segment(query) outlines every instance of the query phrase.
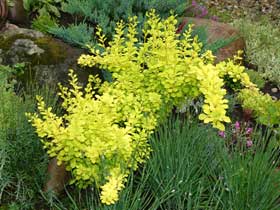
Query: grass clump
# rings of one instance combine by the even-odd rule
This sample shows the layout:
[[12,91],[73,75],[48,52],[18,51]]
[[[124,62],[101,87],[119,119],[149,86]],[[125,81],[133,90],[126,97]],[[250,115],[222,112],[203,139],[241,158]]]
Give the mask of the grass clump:
[[[5,204],[10,208],[17,209],[32,209],[34,204],[38,198],[38,191],[45,181],[48,158],[37,135],[25,116],[26,111],[27,112],[36,110],[34,95],[27,95],[18,90],[18,96],[14,91],[13,76],[14,72],[13,68],[6,66],[0,66],[0,203]],[[52,97],[49,89],[38,92],[38,89],[37,89],[32,91],[35,94],[41,93],[39,94],[49,95],[48,99],[49,103],[51,100],[56,101]]]
[[267,129],[264,133],[260,130],[255,130],[252,137],[252,146],[247,146],[240,148],[235,147],[235,148],[227,153],[224,153],[223,160],[221,163],[223,170],[220,176],[222,180],[222,195],[219,199],[221,200],[221,205],[220,209],[242,209],[253,210],[257,209],[268,210],[275,210],[280,208],[279,198],[280,194],[279,188],[279,184],[280,173],[276,168],[279,164],[278,152],[273,145],[276,144],[279,137]]
[[[255,130],[251,137],[253,144],[249,146],[229,148],[226,143],[226,139],[219,138],[215,130],[209,127],[201,125],[194,121],[188,121],[184,123],[177,120],[172,120],[159,129],[157,133],[152,137],[151,142],[153,150],[153,154],[151,158],[147,163],[148,185],[153,197],[154,205],[152,209],[174,209],[178,210],[193,209],[225,210],[232,209],[246,209],[250,210],[261,209],[279,209],[280,205],[278,201],[280,192],[277,188],[280,175],[276,168],[279,163],[274,145],[277,141],[277,135],[268,131],[264,133],[259,130]],[[236,136],[236,133],[228,133],[228,137]]]
[[221,149],[221,142],[217,137],[216,132],[210,128],[205,127],[200,125],[196,122],[191,122],[183,123],[178,120],[171,120],[159,129],[156,135],[152,137],[151,142],[153,150],[153,154],[147,165],[149,177],[148,182],[157,208],[149,208],[153,209],[214,209],[217,204],[214,202],[216,193],[217,184],[211,181],[211,177],[215,177],[215,172],[219,167],[218,155]]
[[268,132],[264,134],[258,130],[251,135],[253,143],[250,147],[235,147],[229,148],[226,143],[234,134],[227,133],[228,138],[224,139],[218,136],[215,130],[207,126],[199,124],[197,121],[189,120],[183,122],[177,119],[171,119],[163,124],[150,139],[151,145],[153,152],[151,157],[143,167],[136,172],[131,173],[125,188],[120,194],[119,201],[111,206],[103,205],[97,198],[98,192],[93,188],[81,191],[73,190],[67,192],[67,196],[62,199],[54,199],[50,202],[51,208],[62,210],[71,209],[76,210],[83,209],[106,210],[164,210],[168,209],[177,210],[220,210],[239,209],[254,210],[258,209],[267,210],[279,209],[280,205],[278,201],[280,194],[278,182],[280,174],[276,169],[278,163],[274,147],[271,146],[277,141],[277,137]]

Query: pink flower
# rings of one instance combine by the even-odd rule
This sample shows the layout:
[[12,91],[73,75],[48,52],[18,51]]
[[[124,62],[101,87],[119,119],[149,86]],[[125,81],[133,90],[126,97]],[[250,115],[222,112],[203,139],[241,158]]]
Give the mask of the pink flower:
[[224,131],[219,131],[218,134],[220,137],[225,138],[226,136]]
[[235,124],[235,128],[236,130],[240,130],[240,125],[239,121],[236,121]]
[[192,2],[192,6],[196,7],[198,5],[196,1],[193,0]]
[[208,14],[208,10],[204,7],[202,6],[200,7],[201,13],[200,17],[201,15],[202,17],[207,15]]
[[246,130],[246,134],[249,135],[252,133],[253,129],[254,128],[247,128]]
[[253,144],[252,140],[247,140],[246,146],[248,147],[248,148],[252,146]]

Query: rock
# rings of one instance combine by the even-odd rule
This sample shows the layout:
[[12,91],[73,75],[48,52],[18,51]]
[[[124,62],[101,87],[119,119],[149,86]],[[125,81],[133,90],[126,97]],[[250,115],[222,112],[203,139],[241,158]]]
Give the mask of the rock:
[[214,20],[198,18],[186,17],[183,21],[187,23],[190,23],[194,24],[194,28],[201,27],[206,27],[207,37],[207,43],[213,43],[218,40],[223,39],[225,40],[233,38],[235,39],[227,45],[219,49],[216,54],[216,58],[215,62],[217,63],[221,61],[226,60],[229,58],[233,58],[234,55],[236,55],[238,50],[243,50],[244,52],[245,46],[245,42],[243,38],[242,38],[237,30],[228,24],[215,21]]
[[48,180],[45,186],[44,187],[44,192],[50,192],[50,191],[56,194],[58,194],[64,189],[65,183],[66,185],[69,178],[69,172],[66,171],[66,168],[64,164],[59,165],[57,164],[57,160],[58,159],[54,158],[50,160],[48,166]]
[[[12,45],[7,54],[12,56],[13,55],[18,55],[26,53],[27,55],[31,56],[35,55],[40,56],[40,54],[44,53],[46,51],[42,49],[35,44],[34,41],[33,41],[29,39],[17,39]],[[19,61],[13,61],[13,63],[17,63]]]
[[1,35],[4,31],[13,29],[17,29],[19,27],[13,24],[9,24],[11,23],[6,22],[4,26],[3,26],[1,30],[0,28],[0,33]]
[[14,37],[15,36],[19,36],[19,35],[34,39],[36,39],[41,38],[46,36],[42,33],[38,31],[33,30],[24,28],[20,28],[15,25],[11,24],[8,24],[5,29],[1,34],[0,37],[6,39],[10,39]]
[[0,35],[0,48],[1,52],[0,56],[0,60],[3,65],[13,65],[17,63],[24,63],[29,67],[25,69],[28,69],[21,78],[25,82],[35,82],[40,85],[48,85],[53,87],[57,86],[57,83],[68,84],[68,75],[69,69],[74,69],[78,75],[79,81],[83,86],[87,83],[88,75],[96,73],[100,71],[96,69],[86,69],[82,68],[77,65],[77,60],[80,55],[86,51],[73,47],[57,39],[45,35],[40,32],[29,29],[11,27],[14,25],[9,25]]
[[273,93],[277,93],[278,91],[278,89],[276,88],[272,88],[271,91]]
[[272,99],[276,101],[279,99],[275,96],[271,96]]
[[8,5],[6,0],[0,0],[0,32],[1,30],[5,25],[7,19],[8,13]]

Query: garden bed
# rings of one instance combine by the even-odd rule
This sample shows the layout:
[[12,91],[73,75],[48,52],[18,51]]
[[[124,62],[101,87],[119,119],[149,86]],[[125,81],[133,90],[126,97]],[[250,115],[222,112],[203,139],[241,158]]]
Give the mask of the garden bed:
[[[280,32],[275,26],[279,17],[275,15],[278,10],[276,1],[270,4],[260,1],[254,10],[241,9],[240,3],[230,7],[218,1],[132,1],[99,2],[83,0],[41,2],[37,1],[15,1],[9,1],[10,10],[9,16],[1,10],[0,17],[28,29],[22,28],[7,22],[0,35],[0,169],[0,209],[113,209],[117,210],[198,209],[220,210],[237,209],[280,209],[279,171],[280,109],[279,50],[277,46]],[[250,19],[257,10],[267,16],[259,21]],[[171,8],[177,16],[169,14]],[[245,58],[239,50],[244,50]]]

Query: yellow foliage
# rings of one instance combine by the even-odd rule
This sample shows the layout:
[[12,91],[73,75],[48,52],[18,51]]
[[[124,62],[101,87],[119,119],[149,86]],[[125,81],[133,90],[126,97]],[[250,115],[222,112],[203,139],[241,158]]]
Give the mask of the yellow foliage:
[[[38,104],[40,115],[29,113],[29,117],[41,138],[52,139],[51,141],[45,140],[44,142],[50,156],[56,156],[59,162],[64,162],[74,176],[74,182],[80,187],[85,187],[94,182],[101,190],[101,201],[106,204],[114,204],[118,199],[119,192],[123,187],[130,169],[137,169],[137,166],[148,158],[151,151],[147,139],[156,128],[169,114],[174,106],[178,106],[188,99],[203,95],[205,99],[202,114],[198,117],[206,123],[210,123],[219,130],[224,130],[224,123],[231,120],[226,116],[227,102],[224,98],[226,91],[223,87],[224,83],[222,78],[226,74],[238,78],[245,78],[244,85],[250,85],[248,78],[243,73],[243,68],[230,62],[224,62],[216,66],[212,63],[214,57],[210,51],[201,54],[201,45],[196,37],[191,39],[191,27],[184,34],[184,39],[180,39],[176,31],[177,19],[172,15],[165,20],[161,20],[153,11],[147,13],[148,19],[143,30],[143,41],[138,40],[136,28],[137,24],[134,16],[127,25],[122,21],[117,24],[115,35],[107,47],[104,43],[106,39],[99,27],[97,31],[100,41],[100,45],[104,50],[91,49],[92,55],[82,55],[77,62],[81,65],[91,67],[96,65],[112,73],[113,82],[100,84],[97,78],[90,77],[84,94],[77,84],[77,79],[71,70],[70,74],[72,89],[61,87],[61,96],[63,100],[63,106],[67,114],[61,117],[56,116],[50,109],[45,107],[44,103],[40,97]],[[91,85],[98,82],[99,92]]]
[[270,128],[274,128],[274,127],[279,130],[280,120],[280,101],[278,100],[273,100],[271,96],[268,94],[264,94],[260,92],[257,88],[248,88],[241,90],[238,96],[242,103],[242,107],[248,109],[252,110],[256,117],[256,120],[260,123],[270,127]]

